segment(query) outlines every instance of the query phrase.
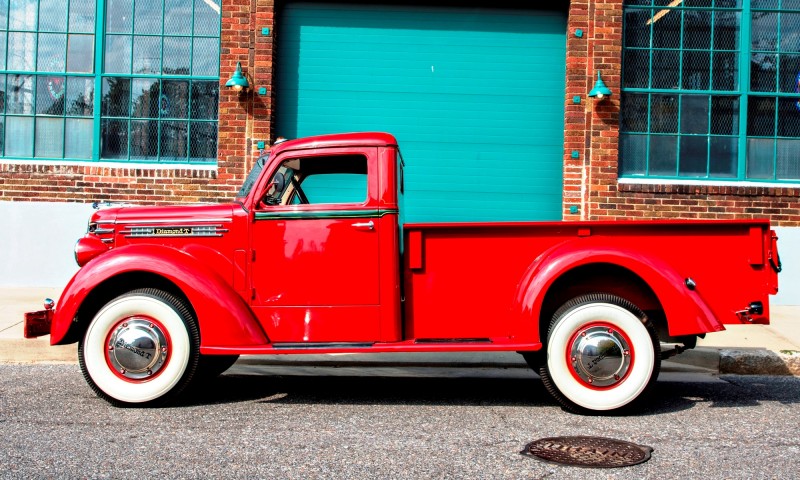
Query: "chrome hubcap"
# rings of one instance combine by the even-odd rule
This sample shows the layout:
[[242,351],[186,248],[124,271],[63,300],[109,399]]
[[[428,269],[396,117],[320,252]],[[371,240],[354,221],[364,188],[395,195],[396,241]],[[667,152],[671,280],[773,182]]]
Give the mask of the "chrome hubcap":
[[131,318],[121,323],[111,332],[107,346],[109,363],[112,368],[120,375],[133,380],[145,379],[153,376],[165,365],[168,353],[168,347],[165,334],[159,326],[151,321],[144,319]]
[[630,347],[626,338],[619,331],[607,326],[592,326],[581,331],[575,336],[571,346],[570,355],[570,360],[574,373],[585,382],[596,387],[605,387],[612,386],[622,381],[629,371],[632,359]]

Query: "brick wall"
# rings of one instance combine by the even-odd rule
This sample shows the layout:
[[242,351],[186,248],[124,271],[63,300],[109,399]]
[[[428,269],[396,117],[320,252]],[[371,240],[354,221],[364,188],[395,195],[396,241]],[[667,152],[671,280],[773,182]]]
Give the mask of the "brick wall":
[[[800,187],[784,187],[648,184],[618,183],[618,132],[622,37],[622,0],[617,0],[571,1],[568,28],[568,34],[564,189],[564,220],[611,220],[673,218],[694,219],[729,219],[770,218],[773,224],[784,226],[800,226]],[[604,82],[615,92],[611,98],[598,101],[586,97],[595,82],[597,70],[601,70]],[[573,103],[573,96],[581,96],[581,104]],[[578,214],[570,214],[570,207],[578,207]],[[575,35],[577,30],[582,30],[582,38]],[[572,158],[572,152],[577,152],[579,159]]]

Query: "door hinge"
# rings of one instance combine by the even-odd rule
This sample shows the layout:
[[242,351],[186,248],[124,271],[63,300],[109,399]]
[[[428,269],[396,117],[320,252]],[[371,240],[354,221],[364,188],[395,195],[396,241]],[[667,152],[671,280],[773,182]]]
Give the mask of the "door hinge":
[[256,290],[257,289],[253,288],[251,290],[251,300],[255,300],[256,298]]
[[251,258],[251,262],[255,262],[256,260],[256,251],[254,250],[252,250]]

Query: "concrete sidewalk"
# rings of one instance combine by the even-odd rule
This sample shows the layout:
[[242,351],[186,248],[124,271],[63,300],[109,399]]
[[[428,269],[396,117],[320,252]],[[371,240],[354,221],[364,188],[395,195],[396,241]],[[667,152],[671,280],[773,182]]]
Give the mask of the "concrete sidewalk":
[[[771,311],[771,325],[730,325],[726,331],[710,334],[698,342],[698,348],[674,357],[664,364],[665,371],[696,367],[723,373],[785,375],[800,375],[800,306],[772,306]],[[22,338],[22,321],[24,312],[42,309],[43,300],[47,297],[57,299],[61,289],[53,288],[12,288],[0,289],[0,363],[77,363],[77,345],[50,347],[48,337],[30,340]],[[513,352],[493,353],[316,355],[268,355],[243,358],[240,363],[346,366],[458,366],[511,368],[526,367],[521,356]]]

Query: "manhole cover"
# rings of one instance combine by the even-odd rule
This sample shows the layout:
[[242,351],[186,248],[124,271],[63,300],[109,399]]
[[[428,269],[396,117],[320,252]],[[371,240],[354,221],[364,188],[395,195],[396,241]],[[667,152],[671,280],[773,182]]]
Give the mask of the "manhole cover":
[[573,466],[600,468],[612,468],[630,466],[645,462],[650,459],[653,448],[651,447],[618,440],[600,437],[578,436],[568,436],[539,439],[527,445],[521,454],[532,456],[547,462]]

